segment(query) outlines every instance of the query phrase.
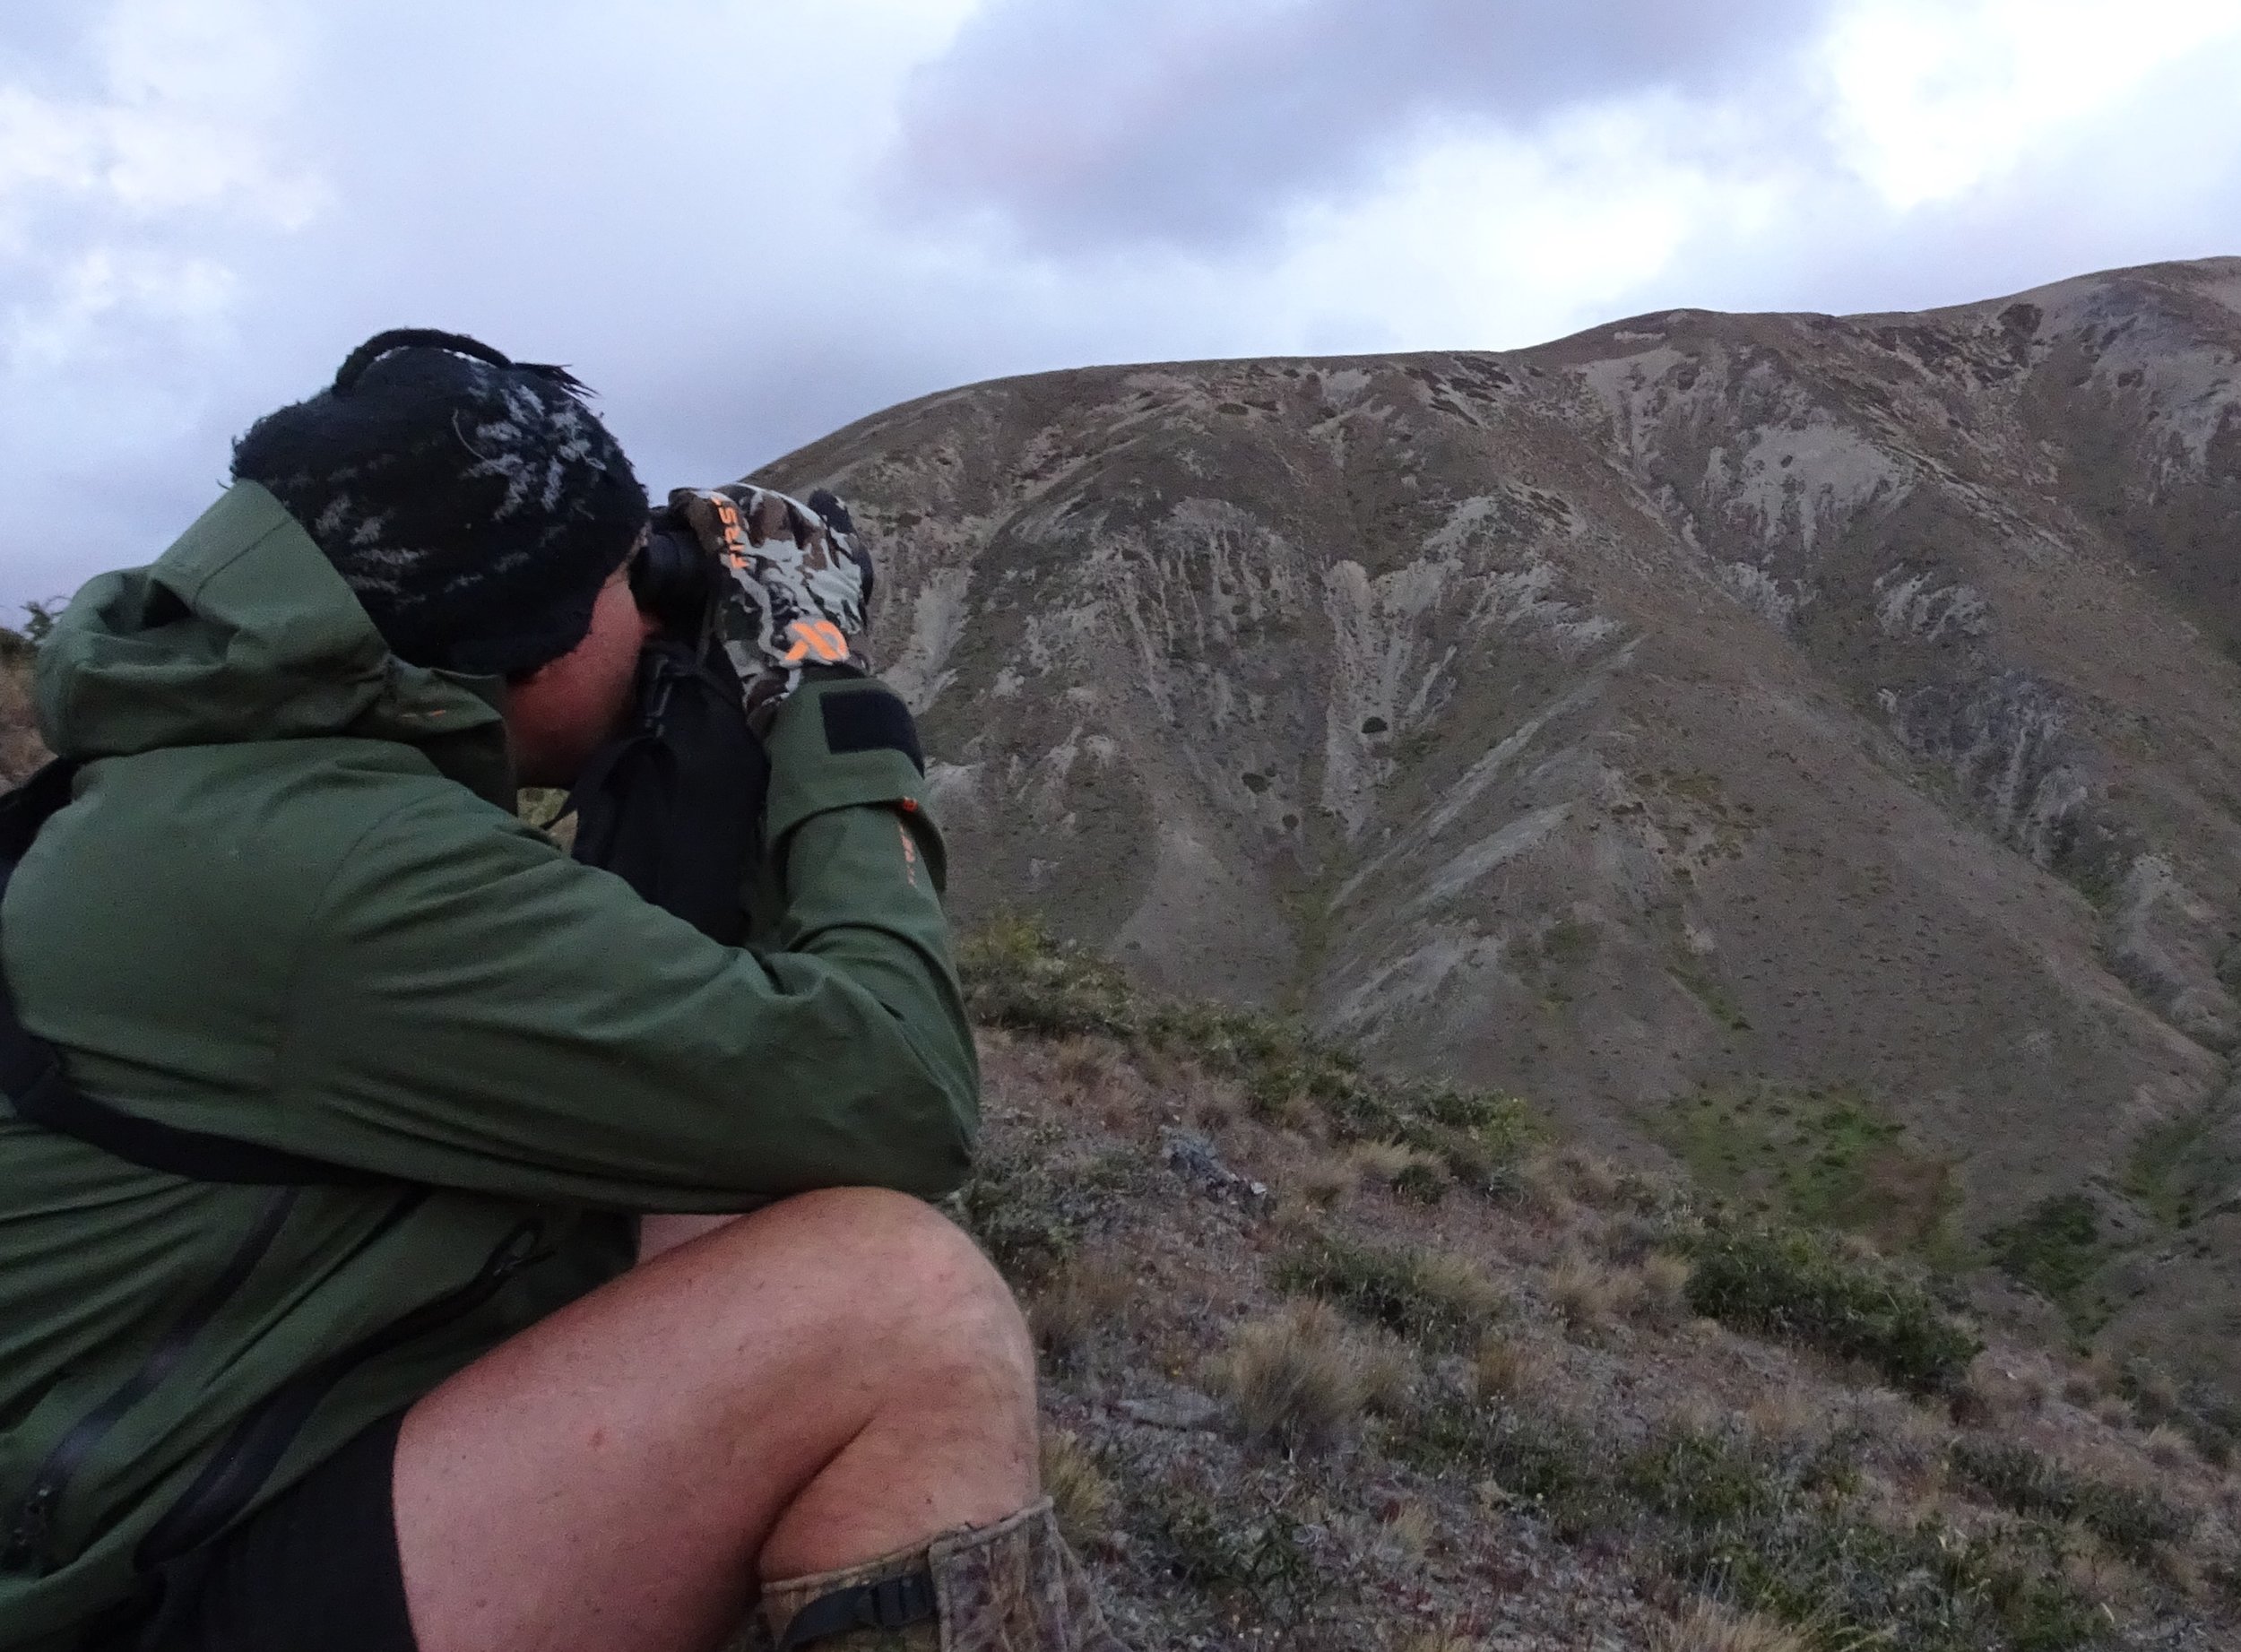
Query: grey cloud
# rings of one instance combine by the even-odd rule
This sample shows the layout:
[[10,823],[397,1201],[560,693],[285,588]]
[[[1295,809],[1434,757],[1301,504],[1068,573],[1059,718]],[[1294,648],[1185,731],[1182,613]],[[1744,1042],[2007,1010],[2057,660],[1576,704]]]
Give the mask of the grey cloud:
[[1221,247],[1249,239],[1300,199],[1345,193],[1428,125],[1462,119],[1523,129],[1565,108],[1657,90],[1700,93],[1742,83],[1818,33],[1830,0],[998,0],[968,23],[947,56],[921,70],[905,101],[891,180],[898,201],[997,208],[1034,245],[1066,252],[1143,240]]
[[[852,60],[845,120],[812,121],[740,65],[816,65],[772,44],[784,0],[650,0],[624,19],[606,0],[524,0],[467,8],[452,0],[256,0],[302,40],[258,142],[327,187],[323,209],[301,225],[261,216],[252,197],[149,216],[93,196],[0,199],[27,230],[18,256],[0,236],[0,609],[74,587],[91,571],[152,557],[217,491],[232,437],[264,411],[317,388],[352,344],[382,326],[424,324],[470,331],[524,359],[568,362],[604,394],[599,407],[653,489],[731,476],[896,400],[992,376],[1134,359],[1515,344],[1633,310],[1674,307],[1876,308],[1974,298],[2108,264],[2238,248],[2202,244],[2241,221],[2241,125],[2228,111],[2241,50],[2202,59],[1989,190],[1940,212],[1895,216],[1812,159],[1812,185],[1749,235],[1709,229],[1667,263],[1648,255],[1601,301],[1493,320],[1500,333],[1466,338],[1378,290],[1295,291],[1283,259],[1247,242],[1225,254],[1135,245],[1124,257],[1036,261],[989,237],[883,212],[863,182],[878,138],[842,153],[830,146],[891,118],[894,71],[876,81]],[[1181,154],[1224,129],[1201,109],[1242,48],[1204,47],[1160,71],[1182,104],[1109,93],[1112,65],[1058,55],[1040,72],[1074,91],[989,87],[1000,109],[1077,102],[1109,123],[1080,155],[1021,143],[1060,184],[1112,176],[1113,156]],[[1710,91],[1799,38],[1787,13],[1746,40],[1752,6],[1692,7],[1669,74],[1630,36],[1588,68],[1557,66],[1516,108],[1546,110],[1629,83]],[[35,337],[65,310],[66,272],[87,252],[212,264],[231,285],[209,313],[180,313],[169,289],[81,317],[64,347],[44,354]],[[107,8],[0,0],[5,48],[35,58],[20,76],[0,51],[0,83],[59,98],[100,88],[86,32]],[[1395,0],[1389,39],[1365,43],[1352,100],[1461,110],[1458,68],[1425,72],[1439,94],[1395,91],[1441,12],[1426,0]],[[1344,114],[1341,134],[1288,170],[1241,173],[1258,198],[1328,186],[1407,130],[1375,109]],[[1237,130],[1255,109],[1308,107],[1330,87],[1332,5],[1300,0],[1302,68],[1278,94],[1232,87]],[[969,35],[915,94],[915,108],[985,53],[1005,13]],[[1193,40],[1172,0],[1146,0],[1145,40]],[[1273,51],[1272,6],[1209,4]],[[1401,264],[1437,256],[1435,224],[1391,255]],[[1767,130],[1764,80],[1752,82],[1754,140]],[[1587,19],[1632,14],[1582,0]]]

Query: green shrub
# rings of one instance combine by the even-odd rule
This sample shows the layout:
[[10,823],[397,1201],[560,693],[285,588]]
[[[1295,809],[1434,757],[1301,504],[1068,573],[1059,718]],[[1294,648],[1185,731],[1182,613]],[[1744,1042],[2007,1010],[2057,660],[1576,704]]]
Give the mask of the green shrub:
[[2088,1299],[2087,1288],[2105,1257],[2095,1204],[2084,1195],[2072,1194],[2046,1198],[2017,1222],[1994,1230],[1986,1236],[1991,1258],[2004,1273],[2059,1305],[2079,1332],[2090,1332],[2106,1315],[2103,1308]]
[[1728,1433],[1677,1426],[1661,1429],[1624,1457],[1620,1467],[1621,1483],[1630,1494],[1657,1512],[1694,1528],[1709,1528],[1759,1518],[1780,1503],[1785,1489],[1764,1455],[1745,1440]]
[[1055,1157],[1052,1134],[1046,1131],[1028,1137],[984,1145],[972,1178],[955,1197],[951,1208],[1008,1279],[1017,1285],[1045,1281],[1075,1254],[1085,1233],[1114,1198],[1131,1189],[1138,1167],[1120,1153],[1085,1160]]
[[1934,1520],[1895,1532],[1852,1513],[1845,1504],[1862,1438],[1842,1431],[1812,1450],[1787,1453],[1738,1431],[1669,1424],[1629,1445],[1589,1423],[1530,1406],[1484,1405],[1450,1391],[1432,1394],[1396,1423],[1386,1442],[1393,1457],[1425,1472],[1486,1477],[1568,1542],[1605,1543],[1620,1532],[1675,1581],[1793,1625],[1814,1646],[1910,1648],[1924,1652],[1983,1652],[1986,1648],[2056,1652],[2091,1644],[2106,1622],[2062,1578],[2060,1545],[2023,1534],[1974,1537]]
[[1863,1360],[1903,1390],[1924,1395],[1954,1392],[1982,1345],[1971,1331],[1944,1312],[1921,1287],[1888,1263],[1853,1257],[1827,1236],[1805,1230],[1713,1226],[1696,1241],[1687,1294],[1694,1311],[1753,1333],[1779,1336],[1841,1358]]
[[1181,1585],[1241,1604],[1252,1622],[1293,1625],[1311,1617],[1333,1596],[1335,1581],[1317,1566],[1301,1519],[1282,1504],[1255,1503],[1241,1492],[1225,1488],[1204,1488],[1161,1477],[1138,1479],[1131,1489],[1136,1527],[1170,1575]]
[[1612,1469],[1608,1443],[1567,1416],[1536,1407],[1493,1406],[1451,1390],[1430,1394],[1397,1423],[1387,1443],[1395,1457],[1431,1474],[1463,1473],[1491,1481],[1506,1495],[1545,1518],[1559,1536],[1573,1541],[1619,1524],[1624,1518],[1624,1492]]
[[2156,1544],[2184,1536],[2189,1524],[2180,1512],[2154,1494],[2107,1482],[2064,1466],[2025,1446],[1972,1435],[1955,1441],[1948,1459],[1956,1476],[2016,1513],[2029,1518],[2076,1522],[2136,1564],[2147,1561]]
[[1332,1234],[1277,1261],[1272,1281],[1283,1292],[1313,1294],[1430,1348],[1459,1348],[1471,1343],[1501,1306],[1500,1294],[1481,1272],[1457,1258],[1421,1249],[1388,1249],[1362,1245]]
[[2021,1556],[1994,1543],[1976,1540],[1934,1519],[1896,1532],[1810,1501],[1783,1504],[1762,1518],[1682,1532],[1666,1551],[1666,1568],[1679,1578],[1723,1599],[1813,1630],[1832,1645],[1905,1648],[1910,1652],[2062,1652],[2095,1644],[2107,1624],[2090,1604],[2061,1579],[2053,1555]]

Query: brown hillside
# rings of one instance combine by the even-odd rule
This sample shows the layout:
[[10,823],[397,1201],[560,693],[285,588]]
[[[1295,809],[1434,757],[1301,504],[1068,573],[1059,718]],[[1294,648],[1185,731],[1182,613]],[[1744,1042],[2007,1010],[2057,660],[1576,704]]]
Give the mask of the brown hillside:
[[1519,1090],[1630,1163],[1685,1163],[1703,1180],[2014,1282],[2007,1308],[2048,1332],[2167,1348],[2200,1375],[2228,1373],[2241,1319],[2241,1116],[2228,1082],[2241,967],[2241,259],[2126,271],[1952,311],[1897,316],[1654,315],[1525,352],[1113,368],[1008,381],[931,397],[866,420],[769,467],[769,480],[841,489],[883,549],[881,658],[921,712],[967,913],[1024,905],[1170,988],[1296,1010],[1391,1066]]
[[1669,1183],[1562,1146],[1515,1101],[1381,1080],[1250,1015],[1140,999],[1114,973],[1014,927],[982,935],[965,953],[989,1087],[986,1153],[962,1209],[1025,1296],[1045,1362],[1046,1483],[1100,1578],[1127,1645],[1378,1652],[1826,1652],[1878,1645],[1934,1652],[2106,1647],[2214,1649],[2241,1643],[2241,1489],[2226,1435],[2179,1413],[2168,1384],[2146,1368],[2070,1363],[1994,1336],[1988,1347],[1911,1275],[1863,1247],[1761,1226]]

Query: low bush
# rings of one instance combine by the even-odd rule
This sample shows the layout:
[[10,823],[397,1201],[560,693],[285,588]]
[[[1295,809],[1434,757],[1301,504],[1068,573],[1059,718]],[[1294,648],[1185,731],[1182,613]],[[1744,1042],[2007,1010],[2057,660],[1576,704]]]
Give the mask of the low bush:
[[1388,1442],[1397,1458],[1430,1472],[1464,1471],[1493,1483],[1505,1496],[1535,1510],[1563,1538],[1574,1540],[1621,1522],[1623,1493],[1614,1475],[1607,1441],[1567,1415],[1533,1405],[1484,1405],[1463,1394],[1436,1391],[1399,1421]]
[[2095,1300],[2088,1287],[2107,1255],[2093,1201],[2081,1194],[2048,1198],[2015,1223],[1994,1230],[1986,1236],[1992,1261],[2010,1276],[2056,1303],[2080,1334],[2090,1333],[2106,1318],[2106,1307]]
[[1329,1235],[1280,1259],[1271,1276],[1280,1291],[1318,1296],[1429,1348],[1467,1347],[1501,1308],[1501,1293],[1483,1273],[1461,1259],[1421,1248],[1385,1249],[1358,1243],[1336,1235]]
[[1677,1533],[1666,1550],[1666,1568],[1677,1578],[1722,1599],[1795,1624],[1814,1626],[1817,1639],[1836,1646],[1883,1645],[1916,1652],[2060,1652],[2097,1644],[2107,1621],[2060,1577],[2054,1557],[1969,1536],[1934,1518],[1895,1531],[1810,1499],[1786,1501],[1761,1518]]
[[1622,1488],[1646,1506],[1692,1528],[1712,1528],[1758,1518],[1779,1503],[1786,1491],[1768,1459],[1747,1438],[1724,1431],[1685,1426],[1670,1426],[1658,1430],[1621,1460],[1618,1472]]
[[972,1178],[954,1198],[950,1207],[1013,1284],[1031,1287],[1051,1280],[1069,1263],[1100,1214],[1116,1198],[1136,1188],[1141,1168],[1123,1154],[1094,1158],[1065,1158],[1055,1155],[1055,1133],[1046,1131],[1032,1136],[1015,1137],[984,1146]]
[[1982,1345],[1972,1331],[1942,1310],[1923,1288],[1887,1262],[1851,1251],[1828,1236],[1801,1229],[1747,1228],[1714,1224],[1696,1240],[1686,1296],[1693,1311],[1755,1334],[1775,1336],[1872,1366],[1894,1386],[1919,1396],[1956,1392]]
[[1425,1468],[1465,1472],[1493,1480],[1512,1502],[1531,1508],[1565,1541],[1603,1541],[1618,1533],[1674,1580],[1743,1612],[1790,1625],[1808,1646],[1838,1648],[1886,1645],[1934,1652],[1979,1652],[1991,1648],[2050,1652],[2092,1644],[2104,1622],[2063,1576],[2061,1546],[2011,1533],[1975,1536],[1932,1519],[1897,1531],[1856,1514],[1846,1501],[1856,1476],[1857,1436],[1842,1432],[1810,1451],[1779,1449],[1728,1428],[1670,1423],[1630,1444],[1563,1414],[1528,1405],[1489,1405],[1450,1392],[1428,1397],[1388,1440],[1395,1457]]
[[1138,1530],[1169,1574],[1183,1585],[1238,1601],[1243,1615],[1258,1624],[1290,1624],[1312,1615],[1331,1595],[1335,1582],[1318,1568],[1301,1519],[1285,1506],[1256,1504],[1239,1490],[1162,1478],[1138,1481],[1131,1499]]
[[2070,1468],[2021,1444],[1977,1435],[1957,1440],[1948,1456],[1954,1477],[1983,1492],[2002,1506],[2028,1518],[2072,1522],[2090,1532],[2136,1565],[2151,1560],[2157,1545],[2183,1536],[2191,1524],[2180,1511],[2151,1492],[2110,1483]]

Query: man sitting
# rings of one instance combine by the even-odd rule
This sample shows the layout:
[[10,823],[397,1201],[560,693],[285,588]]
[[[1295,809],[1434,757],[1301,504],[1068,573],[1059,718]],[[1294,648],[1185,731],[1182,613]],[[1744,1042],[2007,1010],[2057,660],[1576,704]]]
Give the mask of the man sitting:
[[0,1323],[0,1649],[247,1652],[676,1652],[728,1645],[1114,1649],[1037,1492],[1033,1351],[1009,1293],[967,1238],[926,1204],[965,1176],[977,1120],[977,1071],[939,900],[944,861],[906,713],[873,679],[833,667],[777,674],[757,720],[768,766],[758,862],[739,869],[747,947],[724,944],[516,821],[515,785],[567,786],[632,719],[640,653],[654,629],[627,583],[648,501],[575,379],[452,335],[405,333],[370,340],[321,394],[262,419],[236,446],[233,487],[153,565],[91,581],[57,625],[37,669],[50,808],[4,887],[0,956],[15,1015],[1,1015]]

